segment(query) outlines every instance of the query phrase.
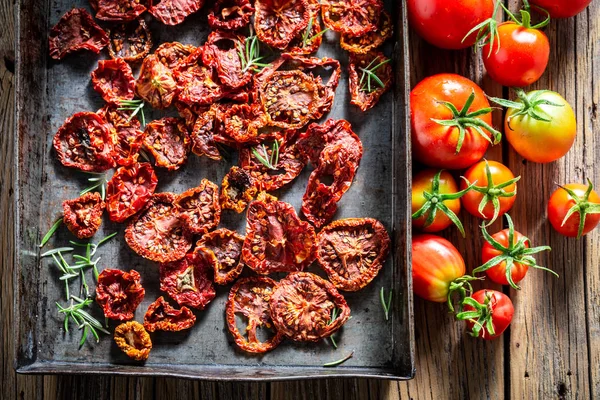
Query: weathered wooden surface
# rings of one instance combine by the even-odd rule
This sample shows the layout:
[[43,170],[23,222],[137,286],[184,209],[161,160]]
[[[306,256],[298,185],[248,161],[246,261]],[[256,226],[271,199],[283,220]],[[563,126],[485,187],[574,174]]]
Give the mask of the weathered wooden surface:
[[[414,381],[402,383],[361,380],[331,380],[254,384],[213,383],[168,379],[94,377],[16,376],[12,367],[13,347],[12,335],[13,301],[12,256],[13,197],[11,161],[13,157],[14,89],[14,29],[12,0],[0,0],[0,176],[0,318],[1,322],[0,339],[0,399],[106,398],[125,399],[169,398],[212,399],[469,399],[600,398],[600,230],[580,241],[563,238],[554,233],[545,218],[547,199],[555,188],[554,182],[581,181],[589,177],[600,186],[600,141],[596,136],[600,131],[598,104],[600,100],[600,3],[596,0],[586,12],[573,19],[553,22],[547,31],[552,47],[549,71],[534,88],[550,88],[562,93],[575,109],[579,124],[578,136],[574,147],[564,159],[549,165],[527,164],[505,144],[490,151],[488,158],[505,161],[521,177],[519,198],[512,214],[518,229],[529,236],[535,245],[550,244],[554,250],[538,259],[561,274],[560,280],[534,270],[524,282],[520,293],[510,292],[516,308],[515,321],[503,339],[488,343],[465,337],[463,324],[454,323],[442,306],[427,304],[417,299],[415,306],[416,328],[417,375]],[[483,67],[478,58],[468,51],[450,53],[434,49],[413,37],[412,46],[413,84],[423,77],[436,72],[457,72],[478,80],[489,95],[509,94],[484,76]],[[479,237],[475,220],[463,214],[468,233],[465,241],[451,230],[447,235],[462,251],[470,268],[478,264]],[[499,112],[494,122],[500,122]]]

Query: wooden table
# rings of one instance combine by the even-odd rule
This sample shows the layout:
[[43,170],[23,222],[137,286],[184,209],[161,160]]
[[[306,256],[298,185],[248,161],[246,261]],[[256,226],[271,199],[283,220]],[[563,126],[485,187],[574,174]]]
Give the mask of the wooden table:
[[[14,107],[14,29],[12,0],[0,0],[0,150],[0,259],[1,263],[0,308],[2,351],[0,355],[0,398],[46,399],[63,398],[117,398],[279,399],[288,398],[311,399],[420,399],[581,398],[600,398],[600,230],[579,241],[560,237],[551,228],[545,217],[547,200],[556,187],[555,183],[583,182],[587,177],[600,184],[600,127],[600,0],[596,0],[588,10],[576,18],[552,22],[546,32],[551,42],[550,68],[534,88],[555,90],[564,95],[574,108],[579,122],[578,136],[573,148],[563,160],[547,165],[532,164],[523,160],[505,143],[489,151],[488,158],[502,161],[521,177],[518,200],[511,214],[518,230],[526,234],[535,245],[549,244],[554,251],[539,256],[538,261],[558,272],[560,279],[539,271],[531,271],[519,292],[504,289],[514,301],[516,313],[512,326],[502,338],[491,342],[476,340],[465,335],[463,323],[456,323],[441,305],[429,304],[417,299],[415,303],[416,327],[417,375],[413,381],[400,383],[369,380],[324,380],[300,382],[240,384],[200,382],[160,378],[17,376],[13,371],[12,309],[13,205],[12,172]],[[469,51],[447,52],[432,48],[413,35],[411,47],[414,84],[423,77],[438,72],[457,72],[479,81],[488,95],[505,97],[512,94],[485,77],[480,57]],[[481,241],[476,219],[462,213],[468,239],[461,239],[454,230],[446,234],[461,250],[470,268],[477,266]],[[495,125],[501,127],[502,112],[496,112]],[[516,9],[516,1],[510,0],[510,6]],[[488,283],[486,287],[500,289]],[[492,230],[502,227],[499,222]]]

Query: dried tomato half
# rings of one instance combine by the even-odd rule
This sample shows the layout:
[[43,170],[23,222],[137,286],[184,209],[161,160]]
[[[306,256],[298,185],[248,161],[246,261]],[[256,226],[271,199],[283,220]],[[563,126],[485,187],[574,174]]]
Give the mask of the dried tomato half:
[[153,107],[159,109],[164,109],[170,106],[178,92],[178,87],[170,69],[160,62],[156,55],[150,55],[143,60],[139,76],[136,83],[136,91],[140,98],[147,102]]
[[329,119],[321,125],[314,123],[309,126],[306,132],[302,133],[297,141],[297,147],[304,156],[310,160],[313,165],[319,166],[321,157],[324,149],[328,147],[341,146],[351,155],[347,161],[357,166],[362,157],[363,149],[360,138],[353,132],[351,124],[345,120]]
[[187,306],[199,309],[204,309],[208,303],[212,301],[216,295],[213,283],[209,280],[210,267],[203,258],[191,257],[186,257],[181,260],[162,264],[160,266],[160,290],[165,292],[181,306]]
[[143,13],[146,11],[146,7],[142,4],[140,4],[140,0],[95,0],[93,5],[96,12],[96,18],[101,20],[113,22],[127,22],[138,18]]
[[94,22],[93,18],[84,8],[74,8],[62,16],[60,20],[51,30],[49,36],[49,46],[50,56],[55,59],[61,59],[68,54],[83,49],[92,51],[98,55],[101,49],[107,46],[109,42],[108,36],[104,30]]
[[177,118],[166,117],[147,124],[144,134],[143,143],[144,148],[150,152],[155,159],[157,166],[165,168],[171,171],[179,169],[187,160],[188,154],[190,150],[190,139],[184,119]]
[[221,208],[219,198],[219,187],[215,184],[207,179],[203,179],[199,186],[188,190],[177,196],[175,203],[186,230],[193,234],[203,234],[217,227],[220,221],[221,213]]
[[254,5],[256,10],[254,24],[257,36],[259,40],[273,47],[280,49],[285,49],[293,38],[302,30],[307,26],[310,17],[308,0],[256,0]]
[[209,67],[215,68],[220,82],[229,89],[238,89],[248,84],[252,78],[252,71],[249,69],[243,70],[242,61],[239,54],[244,51],[246,38],[242,36],[232,33],[215,31],[209,35],[204,46],[202,58],[204,64]]
[[92,112],[79,112],[68,118],[55,135],[53,141],[53,145],[62,164],[67,167],[77,168],[82,171],[89,172],[102,172],[114,167],[115,163],[114,159],[115,153],[114,147],[115,133],[102,117]]
[[121,59],[113,60],[99,60],[97,69],[92,72],[91,76],[94,90],[101,94],[102,98],[109,103],[117,103],[121,100],[130,100],[134,98],[135,80],[131,68],[128,63]]
[[[240,280],[231,288],[226,306],[226,319],[228,328],[234,339],[237,346],[244,351],[252,353],[264,353],[276,348],[283,339],[283,335],[275,330],[271,316],[269,304],[276,282],[268,277],[253,277]],[[270,334],[268,339],[262,343],[256,332],[259,328],[268,330]],[[246,326],[243,334],[238,327],[238,321],[235,320],[239,317],[243,318]]]
[[277,201],[266,202],[260,201],[254,201],[248,206],[246,236],[242,252],[244,262],[257,273],[266,275],[275,272],[282,272],[301,271],[306,267],[311,264],[314,259],[314,248],[316,240],[315,232],[312,226],[306,222],[299,219],[294,208],[288,203]]
[[344,34],[354,36],[360,36],[377,29],[381,13],[383,9],[383,2],[380,0],[322,0],[322,16],[325,24],[329,29]]
[[317,52],[322,42],[322,27],[318,15],[321,9],[320,4],[317,0],[308,0],[310,17],[308,24],[290,43],[286,51],[287,53],[305,55],[313,54]]
[[100,305],[104,312],[105,317],[115,320],[124,321],[133,319],[135,311],[145,296],[145,291],[140,282],[140,274],[134,270],[127,272],[115,269],[105,269],[99,274],[96,289],[96,302]]
[[153,45],[151,32],[143,18],[106,30],[110,39],[108,49],[110,55],[112,59],[122,58],[125,62],[137,62],[145,58],[150,52]]
[[136,163],[130,166],[119,167],[107,185],[106,198],[106,207],[111,221],[119,222],[123,222],[133,215],[140,211],[147,203],[153,195],[158,182],[157,178],[153,169],[149,163]]
[[183,229],[183,225],[174,203],[176,196],[172,193],[160,193],[154,195],[148,202],[145,207],[128,225],[125,232],[125,238],[127,243],[133,251],[143,257],[153,261],[162,262],[174,261],[183,258],[192,245],[192,236]]
[[177,42],[166,42],[168,43],[163,43],[156,49],[154,53],[165,66],[172,70],[174,70],[183,65],[188,57],[197,50],[197,47],[187,44],[187,45]]
[[99,193],[95,192],[88,192],[78,198],[62,202],[63,210],[63,221],[69,230],[79,239],[91,238],[98,230],[102,222],[102,215],[105,205]]
[[119,110],[117,105],[111,104],[104,107],[97,112],[98,115],[105,119],[106,123],[114,130],[116,134],[114,146],[115,154],[114,158],[117,164],[122,166],[134,164],[137,160],[142,145],[143,133],[140,129],[141,125],[137,117],[131,118],[129,113],[123,110]]
[[390,14],[387,11],[383,10],[381,16],[378,27],[376,30],[357,37],[346,34],[342,34],[340,40],[340,45],[343,49],[352,53],[361,54],[365,54],[380,47],[384,42],[392,37],[393,31],[393,26]]
[[220,199],[222,208],[234,210],[235,212],[240,213],[245,209],[249,202],[253,200],[257,193],[257,190],[250,175],[245,171],[237,166],[233,166],[223,179],[221,186],[221,190]]
[[114,336],[114,340],[118,347],[129,357],[137,361],[143,361],[148,359],[152,347],[152,343],[149,335],[142,324],[136,321],[130,321],[120,325],[115,329]]
[[152,6],[149,11],[153,16],[164,24],[169,25],[177,25],[184,21],[186,17],[202,8],[205,0],[159,0],[158,4]]
[[219,150],[216,146],[216,142],[214,138],[216,111],[214,108],[212,108],[199,114],[195,121],[191,134],[192,152],[199,156],[206,156],[214,160],[221,160],[222,157]]
[[[268,124],[268,119],[261,106],[257,104],[234,104],[226,108],[217,108],[217,119],[219,123],[219,130],[220,136],[216,136],[214,140],[221,141],[232,146],[244,144],[257,144],[260,140],[260,129],[264,127]],[[224,136],[224,140],[220,139]]]
[[204,257],[213,268],[214,272],[214,282],[220,285],[225,285],[230,283],[236,279],[241,273],[243,268],[243,263],[241,263],[241,255],[244,238],[236,232],[223,228],[205,234],[197,244],[194,253],[197,257]]
[[178,100],[188,105],[204,105],[209,106],[224,96],[222,88],[218,81],[214,68],[203,65],[202,62],[203,48],[201,47],[195,50],[185,61],[181,66],[176,69],[174,75],[181,89],[178,98]]
[[390,240],[388,233],[382,223],[372,218],[350,218],[335,221],[324,228],[317,236],[317,260],[319,264],[328,275],[329,279],[338,289],[348,291],[358,291],[367,285],[376,277],[384,262],[389,252]]
[[179,331],[191,328],[196,323],[196,317],[190,309],[184,306],[178,310],[173,307],[165,300],[163,296],[160,296],[157,300],[150,305],[144,317],[144,327],[148,332],[163,331],[170,331],[172,332]]
[[208,16],[208,23],[212,30],[238,30],[248,25],[255,10],[248,0],[217,0]]
[[[269,301],[272,320],[277,330],[287,337],[295,341],[316,341],[328,337],[339,329],[350,318],[350,309],[345,299],[331,283],[314,274],[305,272],[293,272],[277,284]],[[332,320],[334,309],[339,309],[336,318]]]
[[[389,59],[379,52],[372,52],[367,54],[353,54],[350,56],[349,73],[349,86],[351,97],[351,104],[358,106],[363,111],[370,109],[378,102],[380,97],[391,87],[392,81],[392,70]],[[373,79],[366,71],[370,71],[377,76],[378,80]]]

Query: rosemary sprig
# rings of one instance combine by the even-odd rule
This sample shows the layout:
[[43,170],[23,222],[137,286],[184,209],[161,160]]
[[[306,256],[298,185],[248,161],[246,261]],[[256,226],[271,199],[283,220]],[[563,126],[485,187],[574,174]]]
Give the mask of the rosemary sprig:
[[58,312],[65,315],[64,322],[65,333],[69,331],[69,319],[73,320],[77,326],[79,330],[83,329],[82,337],[79,343],[79,348],[81,348],[85,342],[90,332],[91,332],[97,342],[99,342],[99,338],[98,331],[106,334],[110,334],[107,330],[103,328],[100,322],[83,309],[89,307],[94,301],[90,298],[86,298],[85,300],[75,296],[70,297],[71,302],[69,307],[63,307],[57,301]]
[[89,192],[95,191],[99,191],[101,195],[102,200],[105,200],[106,194],[106,185],[108,181],[105,173],[99,173],[101,174],[95,173],[87,172],[85,173],[90,174],[94,177],[88,178],[88,183],[89,181],[91,185],[79,192],[80,197]]
[[314,24],[314,19],[312,16],[309,20],[309,21],[308,25],[302,36],[302,43],[301,48],[307,47],[308,43],[311,42],[326,33],[329,29],[329,28],[324,29],[312,36],[309,36]]
[[63,220],[62,216],[56,220],[48,231],[42,239],[39,245],[37,246],[42,249],[56,231],[63,221]]
[[118,232],[113,232],[113,233],[105,237],[95,244],[93,243],[81,243],[73,241],[69,241],[71,245],[79,247],[83,247],[86,249],[85,256],[77,255],[73,255],[73,258],[76,259],[74,268],[77,268],[81,270],[88,267],[92,267],[94,272],[94,276],[97,281],[99,274],[97,267],[98,262],[100,261],[101,257],[99,257],[95,260],[93,260],[93,257],[96,253],[99,247],[115,236]]
[[390,289],[389,294],[386,301],[385,296],[385,288],[381,286],[380,294],[380,298],[382,306],[384,311],[385,319],[387,322],[389,319],[389,314],[391,307],[391,303],[392,299],[393,289]]
[[360,80],[361,90],[370,93],[377,89],[373,87],[372,82],[373,81],[382,88],[385,88],[385,85],[381,79],[375,73],[377,69],[391,61],[390,59],[386,59],[378,64],[374,65],[379,59],[379,56],[373,59],[366,68],[360,68],[362,75]]
[[[70,280],[79,276],[80,276],[78,272],[73,269],[66,261],[63,256],[61,249],[55,249],[55,252],[47,252],[42,255],[43,258],[47,255],[50,255],[54,261],[55,264],[59,269],[62,274],[58,279],[64,281],[65,285],[65,290],[66,298],[69,299],[70,298],[69,283]],[[72,251],[72,248],[63,248],[63,251]]]
[[352,350],[352,352],[348,355],[345,357],[339,360],[324,364],[323,363],[323,367],[336,367],[345,362],[351,358],[352,358],[354,354],[354,350]]
[[268,152],[264,144],[261,144],[258,148],[262,150],[262,154],[257,148],[252,148],[252,152],[256,159],[269,169],[274,170],[278,170],[277,166],[279,162],[279,151],[280,147],[278,142],[279,141],[275,140],[272,145],[270,158]]
[[246,38],[243,45],[239,42],[237,42],[237,49],[241,64],[242,70],[242,74],[250,70],[256,72],[263,68],[267,66],[267,64],[261,63],[259,62],[266,57],[260,55],[260,44],[258,40],[257,36],[253,35],[247,38]]
[[126,122],[130,122],[136,115],[140,114],[140,121],[142,127],[146,125],[145,117],[143,109],[145,105],[144,100],[120,100],[119,105],[121,106],[116,110],[125,111],[132,111]]
[[[337,318],[341,310],[336,307],[334,307],[331,312],[330,320],[329,320],[327,324],[328,326],[332,324]],[[329,338],[333,346],[336,350],[338,347],[336,341],[334,337],[334,334],[333,334],[329,336]]]

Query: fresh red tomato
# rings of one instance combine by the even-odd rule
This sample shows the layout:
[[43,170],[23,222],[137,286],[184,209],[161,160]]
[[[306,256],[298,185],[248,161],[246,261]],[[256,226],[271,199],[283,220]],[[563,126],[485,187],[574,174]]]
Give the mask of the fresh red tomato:
[[493,16],[494,8],[494,0],[408,0],[407,3],[409,23],[423,39],[436,46],[445,49],[461,49],[469,47],[475,43],[477,31],[465,38],[473,28]]
[[567,18],[572,17],[580,13],[590,4],[592,0],[531,0],[531,3],[543,8],[549,13],[551,18]]
[[593,190],[593,186],[590,180],[588,185],[578,184],[568,184],[556,190],[552,195],[548,204],[548,217],[554,229],[561,234],[568,237],[580,237],[592,231],[600,222],[600,197],[597,192]]
[[502,135],[492,127],[491,109],[485,94],[477,84],[467,78],[454,74],[437,74],[423,80],[415,86],[410,95],[411,117],[411,132],[413,155],[417,161],[429,166],[450,169],[464,169],[482,159],[490,143],[497,144]]
[[470,334],[475,337],[480,337],[486,340],[490,340],[499,337],[508,327],[512,321],[514,313],[514,307],[512,302],[509,297],[502,293],[494,290],[481,290],[476,292],[469,298],[465,299],[465,306],[463,312],[457,314],[457,319],[466,320],[468,329]]

